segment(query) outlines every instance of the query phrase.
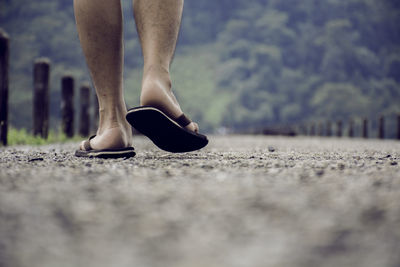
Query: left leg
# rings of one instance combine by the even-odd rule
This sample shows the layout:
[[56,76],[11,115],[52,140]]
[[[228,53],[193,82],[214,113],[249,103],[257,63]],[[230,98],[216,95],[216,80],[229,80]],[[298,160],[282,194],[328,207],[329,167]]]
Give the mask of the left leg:
[[[131,146],[132,140],[132,135],[131,128],[125,119],[126,109],[123,93],[123,82],[122,78],[123,68],[122,20],[121,0],[74,0],[74,6],[77,28],[81,44],[92,79],[95,87],[99,102],[99,125],[96,137],[90,141],[90,146],[94,149],[117,149]],[[83,141],[81,145],[81,150],[84,150]]]

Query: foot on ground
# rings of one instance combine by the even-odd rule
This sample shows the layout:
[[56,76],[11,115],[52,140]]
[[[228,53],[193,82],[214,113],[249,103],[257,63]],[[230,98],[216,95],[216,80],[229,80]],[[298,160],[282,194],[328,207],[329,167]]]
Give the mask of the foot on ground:
[[[90,140],[90,145],[93,150],[115,149],[119,149],[126,148],[132,146],[132,135],[131,126],[126,122],[124,117],[124,122],[117,122],[101,125],[98,130],[95,137]],[[80,150],[85,150],[84,145],[85,140],[80,143]]]

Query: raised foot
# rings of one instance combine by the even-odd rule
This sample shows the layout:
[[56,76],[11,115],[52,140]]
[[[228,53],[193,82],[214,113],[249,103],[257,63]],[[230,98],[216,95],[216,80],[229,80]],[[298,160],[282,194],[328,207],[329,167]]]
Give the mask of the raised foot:
[[[159,66],[152,66],[145,69],[143,77],[142,86],[140,102],[141,106],[152,106],[159,109],[165,113],[168,117],[175,119],[183,114],[182,110],[175,96],[172,91],[171,86],[171,82],[169,72],[165,69]],[[191,131],[198,132],[199,128],[197,123],[192,122],[184,128]]]
[[154,144],[163,150],[176,153],[194,151],[202,148],[208,144],[208,140],[206,136],[184,129],[165,115],[162,111],[153,107],[144,106],[135,108],[129,110],[126,117],[128,121],[133,127],[153,141]]

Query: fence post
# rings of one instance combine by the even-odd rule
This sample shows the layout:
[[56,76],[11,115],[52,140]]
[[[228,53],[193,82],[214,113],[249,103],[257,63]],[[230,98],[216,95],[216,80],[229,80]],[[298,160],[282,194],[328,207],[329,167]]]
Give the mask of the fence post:
[[384,129],[384,117],[382,114],[379,118],[378,132],[378,136],[380,139],[384,139],[384,134],[385,136]]
[[336,133],[337,137],[341,137],[342,135],[342,121],[337,121],[337,135]]
[[349,121],[349,125],[348,136],[352,138],[353,136],[354,138],[354,122],[351,118]]
[[96,131],[97,131],[99,120],[99,104],[97,95],[95,90],[94,89],[93,100],[93,118],[93,130]]
[[308,135],[308,131],[307,126],[306,124],[301,124],[302,132],[304,136],[307,136]]
[[398,114],[397,117],[397,139],[400,140],[400,114]]
[[312,123],[311,126],[310,132],[310,136],[315,136],[316,135],[315,124],[316,123]]
[[47,138],[48,134],[49,122],[49,84],[50,60],[46,58],[40,58],[35,60],[34,65],[34,77],[33,116],[33,132],[35,136],[39,135],[43,138]]
[[89,135],[90,129],[90,117],[89,113],[90,101],[90,86],[88,83],[84,83],[81,85],[80,92],[80,122],[79,133],[80,135],[85,137]]
[[326,136],[328,136],[328,137],[332,136],[332,133],[331,122],[328,121],[326,125]]
[[302,127],[302,131],[304,136],[307,136],[308,135],[308,131],[307,124],[303,123],[301,127]]
[[324,131],[323,124],[321,121],[318,125],[318,136],[324,136]]
[[7,34],[0,28],[0,139],[1,143],[5,146],[7,145],[8,121],[8,88],[9,90],[8,83],[8,78],[9,70],[8,72],[9,64],[9,38]]
[[72,138],[74,134],[74,81],[73,77],[69,76],[64,76],[61,81],[62,91],[61,109],[62,113],[62,130],[65,135],[70,138]]
[[295,125],[293,128],[293,130],[296,136],[298,136],[302,134],[301,131],[301,125]]
[[362,132],[363,138],[368,138],[368,121],[365,117],[363,120],[363,130]]

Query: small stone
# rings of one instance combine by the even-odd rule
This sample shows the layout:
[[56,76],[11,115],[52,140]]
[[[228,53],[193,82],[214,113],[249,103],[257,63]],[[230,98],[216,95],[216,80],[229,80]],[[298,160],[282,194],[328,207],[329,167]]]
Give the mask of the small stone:
[[390,162],[390,165],[394,166],[399,164],[395,161],[391,161],[393,162]]
[[202,165],[201,168],[206,169],[213,169],[214,167],[210,165]]
[[386,211],[385,210],[378,207],[370,207],[362,212],[361,215],[361,221],[365,224],[371,224],[375,225],[385,220]]
[[37,157],[39,158],[32,158],[27,161],[31,162],[38,161],[42,161],[45,159],[41,157]]
[[268,148],[269,153],[270,152],[275,152],[276,149],[274,147],[270,146]]
[[345,165],[342,163],[338,163],[338,169],[340,170],[344,170],[345,169]]
[[382,185],[382,181],[374,181],[372,185],[375,187],[380,187]]

